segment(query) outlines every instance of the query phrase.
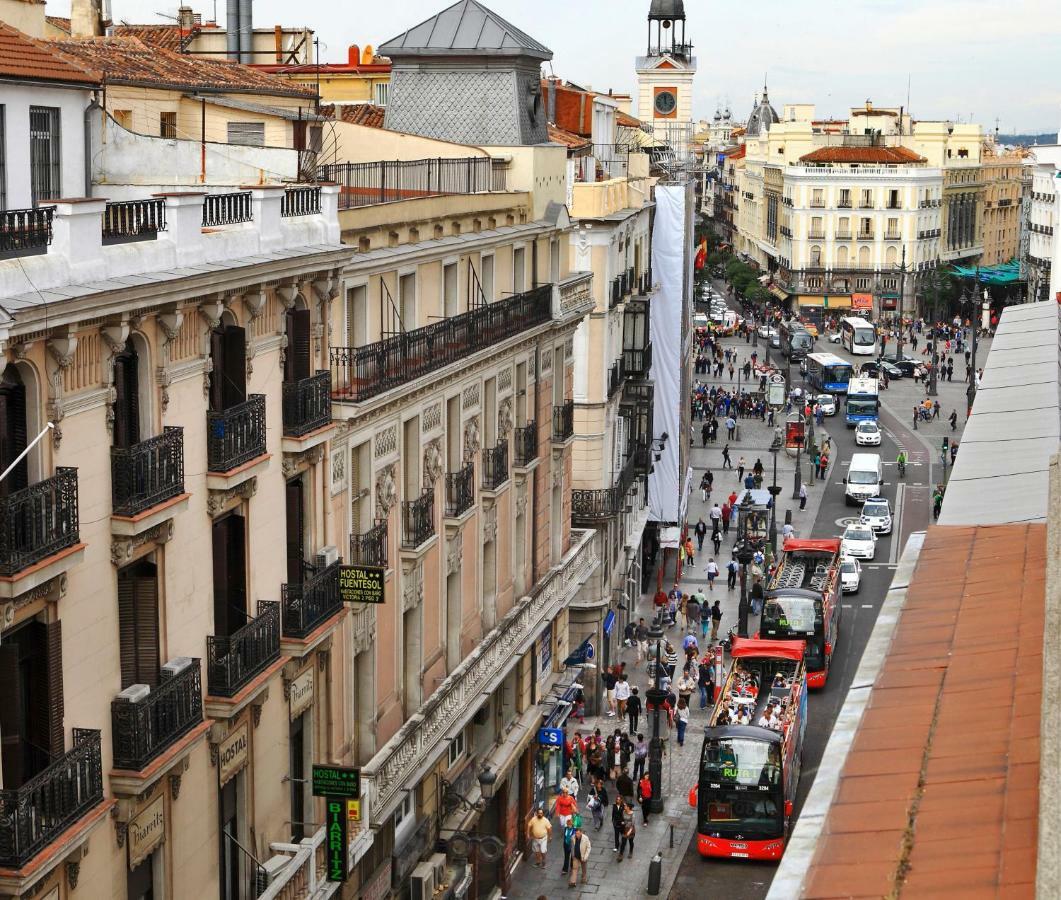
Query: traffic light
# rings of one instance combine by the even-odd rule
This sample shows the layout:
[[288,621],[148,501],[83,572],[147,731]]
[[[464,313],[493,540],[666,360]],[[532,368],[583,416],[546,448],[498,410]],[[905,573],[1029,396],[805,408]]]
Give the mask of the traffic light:
[[943,453],[949,453],[949,437],[944,436],[942,442],[942,449]]

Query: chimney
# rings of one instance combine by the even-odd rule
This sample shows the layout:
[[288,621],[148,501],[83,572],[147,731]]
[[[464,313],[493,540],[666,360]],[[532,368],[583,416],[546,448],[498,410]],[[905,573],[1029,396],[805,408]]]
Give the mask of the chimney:
[[355,44],[351,44],[348,49],[348,65],[355,67],[359,66],[361,62],[361,52],[359,46]]
[[71,34],[73,38],[94,37],[101,36],[103,32],[102,12],[101,7],[102,0],[72,0],[71,13]]

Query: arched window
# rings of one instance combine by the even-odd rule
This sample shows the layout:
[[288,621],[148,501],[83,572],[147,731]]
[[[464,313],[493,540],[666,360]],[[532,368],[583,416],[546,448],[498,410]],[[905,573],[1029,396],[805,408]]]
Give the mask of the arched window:
[[896,246],[888,246],[886,253],[886,265],[890,267],[894,266],[898,264],[898,252]]
[[870,248],[866,246],[859,247],[858,259],[858,263],[861,268],[868,268],[870,264]]
[[818,245],[813,245],[810,249],[810,263],[812,267],[821,267],[822,248]]
[[139,360],[132,338],[128,338],[122,352],[115,358],[113,376],[115,393],[113,442],[116,448],[130,448],[141,441],[140,427],[139,390]]
[[849,251],[847,245],[842,245],[837,248],[836,255],[836,266],[841,267],[848,265]]
[[287,340],[284,380],[288,383],[297,382],[311,375],[311,348],[310,344],[311,318],[310,310],[299,305],[287,311],[285,321]]

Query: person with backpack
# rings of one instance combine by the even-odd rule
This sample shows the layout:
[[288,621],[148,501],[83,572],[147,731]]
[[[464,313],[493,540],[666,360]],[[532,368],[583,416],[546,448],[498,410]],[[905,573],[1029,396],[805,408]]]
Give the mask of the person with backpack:
[[603,827],[604,817],[604,808],[609,804],[608,795],[603,782],[598,778],[591,788],[588,797],[587,804],[591,812],[595,830],[598,831]]
[[647,773],[642,776],[638,783],[638,799],[641,806],[643,818],[643,824],[647,826],[649,824],[650,806],[652,798],[652,785]]
[[628,804],[624,803],[622,831],[619,854],[617,860],[621,862],[626,854],[632,859],[634,847],[634,840],[636,831],[632,807]]
[[697,684],[700,695],[700,708],[705,709],[710,701],[713,701],[714,697],[715,671],[714,666],[710,661],[710,657],[705,656],[698,666],[698,673]]

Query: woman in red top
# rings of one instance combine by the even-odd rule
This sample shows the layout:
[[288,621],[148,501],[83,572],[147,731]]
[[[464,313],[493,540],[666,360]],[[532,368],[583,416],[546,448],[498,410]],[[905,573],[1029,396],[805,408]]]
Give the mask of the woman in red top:
[[571,816],[577,812],[577,800],[563,788],[556,801],[556,814],[558,815],[561,826],[565,828],[568,826]]

